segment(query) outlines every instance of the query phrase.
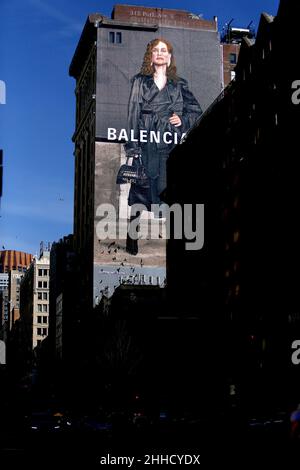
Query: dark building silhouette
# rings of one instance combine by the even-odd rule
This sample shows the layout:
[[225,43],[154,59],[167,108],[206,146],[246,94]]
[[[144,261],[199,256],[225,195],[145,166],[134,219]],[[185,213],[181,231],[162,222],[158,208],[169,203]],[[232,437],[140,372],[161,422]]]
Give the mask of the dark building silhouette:
[[[87,332],[78,321],[78,298],[77,294],[80,284],[79,269],[73,247],[73,235],[69,235],[52,244],[49,254],[50,265],[49,278],[49,304],[48,335],[35,349],[36,380],[41,394],[50,398],[51,392],[61,404],[66,394],[75,387],[74,383],[80,376],[78,372],[78,356],[83,354],[84,346],[79,348],[78,345]],[[72,401],[70,398],[70,407]]]
[[113,409],[117,409],[121,406],[126,407],[133,405],[135,395],[141,396],[148,412],[155,413],[155,408],[159,402],[159,398],[167,383],[171,372],[167,358],[163,353],[166,333],[160,326],[160,318],[164,317],[167,306],[165,289],[158,286],[136,285],[124,285],[118,287],[112,297],[103,296],[100,303],[94,311],[89,350],[90,357],[97,359],[98,367],[92,377],[96,383],[91,389],[102,389],[109,384],[109,393],[105,393],[105,402]]
[[[204,355],[198,359],[198,373],[209,380],[209,371],[215,371],[217,366],[224,382],[225,398],[232,389],[247,407],[274,407],[295,400],[300,393],[297,367],[291,361],[292,341],[300,336],[298,282],[299,257],[299,225],[297,219],[300,186],[298,181],[299,163],[297,156],[300,107],[292,103],[293,83],[299,77],[297,25],[299,7],[292,2],[282,0],[276,18],[262,13],[255,43],[246,37],[242,42],[236,70],[236,80],[229,85],[203,116],[198,125],[191,130],[185,142],[174,150],[168,162],[168,187],[169,203],[203,203],[205,207],[205,246],[197,252],[185,250],[184,241],[171,240],[168,249],[168,285],[174,311],[185,317],[192,315],[198,318],[198,329]],[[219,383],[213,378],[209,383],[213,389]],[[182,178],[182,161],[188,169]],[[289,48],[282,41],[289,36]]]
[[80,340],[80,336],[78,332],[78,310],[76,293],[80,282],[80,275],[77,264],[77,258],[74,251],[73,242],[73,235],[68,235],[59,241],[52,244],[50,259],[50,289],[49,322],[49,338],[52,348],[52,354],[58,362],[64,360],[67,365],[70,361],[70,354],[73,356],[76,349],[75,342]]

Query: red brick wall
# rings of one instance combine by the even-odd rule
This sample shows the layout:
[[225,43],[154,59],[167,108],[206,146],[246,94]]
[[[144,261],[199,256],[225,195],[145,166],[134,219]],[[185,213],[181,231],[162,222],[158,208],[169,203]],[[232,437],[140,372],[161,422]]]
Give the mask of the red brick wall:
[[223,52],[223,66],[224,82],[224,86],[227,86],[228,84],[231,80],[231,73],[235,68],[236,64],[231,64],[230,61],[230,55],[231,53],[235,53],[238,60],[238,57],[240,49],[240,45],[238,44],[222,44]]
[[217,29],[217,24],[215,20],[209,21],[201,18],[197,18],[188,11],[178,10],[171,10],[158,8],[123,5],[115,5],[112,15],[112,19],[122,21],[126,21],[132,23],[156,24],[197,29],[211,30],[216,31]]

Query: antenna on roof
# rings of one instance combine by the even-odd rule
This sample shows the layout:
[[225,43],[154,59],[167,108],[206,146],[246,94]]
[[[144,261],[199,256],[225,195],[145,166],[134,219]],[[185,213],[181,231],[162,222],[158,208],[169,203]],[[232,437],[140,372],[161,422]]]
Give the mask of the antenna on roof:
[[247,27],[248,28],[234,27],[232,25],[234,18],[233,18],[227,23],[225,23],[223,30],[224,30],[222,35],[221,40],[223,43],[232,44],[241,44],[242,41],[244,37],[251,39],[255,38],[255,31],[252,25],[253,21],[251,21]]

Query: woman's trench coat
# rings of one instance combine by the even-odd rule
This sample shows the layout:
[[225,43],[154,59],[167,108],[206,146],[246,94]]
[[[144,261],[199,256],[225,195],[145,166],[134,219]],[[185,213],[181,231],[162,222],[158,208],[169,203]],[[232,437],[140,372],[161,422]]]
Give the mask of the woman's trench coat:
[[[149,179],[149,188],[142,187],[137,184],[132,184],[129,195],[128,205],[140,203],[146,206],[147,210],[151,210],[151,204],[157,204],[161,203],[160,194],[166,189],[166,162],[170,152],[176,144],[180,142],[181,137],[195,122],[202,112],[201,107],[188,87],[187,81],[181,78],[175,81],[168,79],[165,87],[161,91],[156,85],[152,76],[139,75],[133,76],[128,112],[128,135],[135,138],[128,141],[125,146],[126,154],[130,156],[138,154],[142,154],[142,161]],[[177,113],[183,124],[177,127],[169,123],[169,119],[173,113]],[[140,139],[141,131],[144,131]],[[140,140],[147,140],[145,143]],[[132,163],[135,164],[135,158]]]

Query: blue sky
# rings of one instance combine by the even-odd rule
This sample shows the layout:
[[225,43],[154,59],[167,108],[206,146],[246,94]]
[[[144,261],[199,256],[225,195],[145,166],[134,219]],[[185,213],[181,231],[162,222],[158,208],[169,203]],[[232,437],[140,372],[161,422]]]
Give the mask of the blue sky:
[[[80,36],[82,28],[89,13],[99,12],[109,16],[115,2],[90,0],[1,0],[0,9],[0,80],[6,81],[6,105],[0,105],[0,146],[4,151],[4,188],[0,213],[0,248],[13,249],[36,253],[41,240],[52,242],[73,231],[73,212],[74,164],[72,136],[74,129],[75,99],[74,94],[75,82],[68,74],[68,68]],[[246,27],[252,19],[257,28],[261,11],[276,15],[279,0],[207,0],[197,1],[170,0],[158,1],[143,0],[123,3],[185,10],[205,16],[206,20],[218,15],[220,28],[233,17],[235,26]]]

